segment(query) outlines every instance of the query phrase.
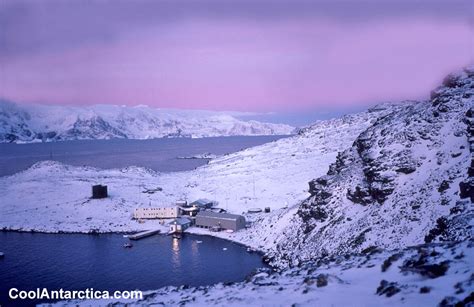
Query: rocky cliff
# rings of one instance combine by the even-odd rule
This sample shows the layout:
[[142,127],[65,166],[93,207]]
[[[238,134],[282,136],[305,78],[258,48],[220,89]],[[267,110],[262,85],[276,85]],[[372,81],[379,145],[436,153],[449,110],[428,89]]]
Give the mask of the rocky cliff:
[[285,239],[279,242],[271,255],[275,258],[277,263],[295,265],[303,261],[320,257],[358,252],[373,248],[395,249],[426,242],[463,240],[472,236],[474,212],[472,202],[473,185],[472,138],[472,108],[474,104],[474,69],[466,69],[460,73],[448,76],[440,87],[433,91],[429,101],[398,105],[359,135],[350,148],[339,153],[326,175],[308,182],[310,195],[300,206],[285,231]]

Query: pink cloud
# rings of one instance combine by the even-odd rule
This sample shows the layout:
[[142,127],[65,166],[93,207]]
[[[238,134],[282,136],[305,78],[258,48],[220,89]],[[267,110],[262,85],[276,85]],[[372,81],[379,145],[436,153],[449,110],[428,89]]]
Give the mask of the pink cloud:
[[386,22],[342,23],[321,19],[300,21],[293,19],[277,22],[240,21],[212,22],[193,20],[162,28],[156,27],[131,31],[116,41],[83,45],[75,49],[56,53],[52,52],[1,60],[0,95],[19,101],[38,101],[61,104],[85,104],[106,103],[135,105],[144,104],[160,107],[255,111],[271,111],[311,109],[330,106],[343,108],[350,105],[424,97],[449,72],[472,62],[474,32],[468,23],[452,20],[441,22],[435,19],[392,19]]

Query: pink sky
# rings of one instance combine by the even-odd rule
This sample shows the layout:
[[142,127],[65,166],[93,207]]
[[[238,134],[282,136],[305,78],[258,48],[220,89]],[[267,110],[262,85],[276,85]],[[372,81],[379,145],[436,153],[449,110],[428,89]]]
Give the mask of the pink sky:
[[[3,50],[10,51],[0,54],[0,96],[18,102],[35,102],[69,105],[82,105],[103,103],[135,105],[140,104],[166,108],[181,108],[267,112],[291,110],[339,109],[385,101],[425,98],[447,73],[473,62],[473,25],[465,18],[442,18],[436,15],[422,14],[406,14],[402,11],[396,16],[368,16],[355,20],[344,16],[300,14],[275,18],[271,15],[261,19],[238,15],[227,18],[189,14],[176,20],[165,22],[114,21],[115,26],[96,38],[105,27],[99,23],[96,28],[83,30],[81,24],[73,18],[70,26],[67,18],[68,8],[63,6],[58,12],[41,10],[27,13],[26,26],[13,23],[2,34]],[[60,14],[58,21],[71,27],[71,34],[59,32],[47,26],[51,14]],[[16,34],[16,27],[22,27],[25,42],[11,39],[16,50],[9,49],[9,36]],[[84,14],[80,20],[87,24],[89,14]],[[28,49],[29,40],[39,43]],[[40,28],[29,33],[28,26]],[[82,39],[76,41],[70,35],[76,35]],[[32,2],[27,2],[27,11]]]

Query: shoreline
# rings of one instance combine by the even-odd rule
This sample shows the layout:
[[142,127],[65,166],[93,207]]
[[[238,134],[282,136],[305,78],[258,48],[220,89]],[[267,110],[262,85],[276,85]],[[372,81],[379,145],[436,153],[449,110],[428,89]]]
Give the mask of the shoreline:
[[[0,231],[2,233],[21,233],[38,234],[55,235],[59,234],[70,235],[74,234],[87,235],[91,235],[95,236],[104,234],[105,235],[109,235],[113,234],[120,235],[129,235],[138,233],[144,230],[134,231],[108,231],[92,232],[70,231],[46,231],[28,230],[8,229],[2,228]],[[236,244],[245,248],[250,248],[252,253],[257,253],[264,259],[266,252],[260,249],[251,246],[239,241],[233,240],[230,238],[226,238],[218,236],[211,234],[207,234],[195,232],[190,232],[184,231],[183,235],[189,234],[190,235],[201,236],[205,236],[227,241],[231,243]],[[168,236],[169,235],[161,232],[156,234],[162,236]],[[268,263],[265,264],[274,269],[276,268]]]

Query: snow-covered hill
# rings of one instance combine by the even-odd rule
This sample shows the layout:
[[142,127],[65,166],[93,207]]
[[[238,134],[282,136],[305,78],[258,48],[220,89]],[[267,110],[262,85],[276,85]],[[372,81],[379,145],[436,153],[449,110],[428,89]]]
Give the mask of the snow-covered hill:
[[126,138],[133,139],[144,139],[168,137],[202,137],[248,135],[287,135],[295,132],[295,128],[282,124],[263,123],[256,121],[243,121],[234,117],[232,113],[205,111],[194,111],[159,109],[142,106],[131,107],[110,105],[99,105],[88,107],[72,107],[37,105],[19,105],[0,99],[0,142],[25,142],[59,140],[94,139]]
[[468,128],[470,108],[474,108],[474,69],[467,69],[461,73],[447,77],[443,86],[433,91],[431,100],[398,107],[385,116],[381,117],[358,137],[350,148],[339,153],[326,175],[309,182],[311,196],[304,201],[283,231],[284,235],[277,244],[274,253],[278,263],[297,264],[303,261],[329,255],[357,252],[373,247],[393,249],[439,240],[460,240],[472,237],[474,222],[473,204],[468,198],[460,199],[460,182],[468,178],[468,169],[471,163],[470,142],[473,136]]

